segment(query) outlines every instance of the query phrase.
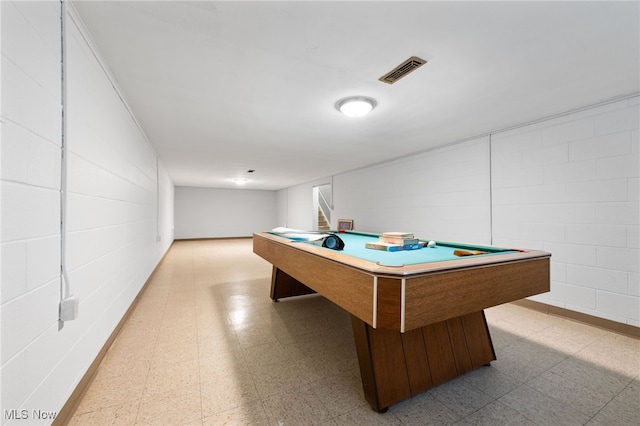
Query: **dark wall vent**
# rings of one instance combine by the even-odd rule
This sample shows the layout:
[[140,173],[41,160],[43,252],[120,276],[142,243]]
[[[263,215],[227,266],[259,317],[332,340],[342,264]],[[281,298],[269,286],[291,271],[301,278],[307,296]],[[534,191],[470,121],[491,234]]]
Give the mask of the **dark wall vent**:
[[392,84],[396,82],[418,68],[426,63],[427,61],[417,57],[413,56],[402,63],[390,72],[379,78],[379,80],[383,82],[388,84]]

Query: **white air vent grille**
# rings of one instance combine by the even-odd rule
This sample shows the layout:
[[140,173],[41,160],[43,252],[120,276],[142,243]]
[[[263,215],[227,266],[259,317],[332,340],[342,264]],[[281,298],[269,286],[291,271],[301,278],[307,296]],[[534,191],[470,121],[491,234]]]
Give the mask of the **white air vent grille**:
[[383,82],[388,84],[392,84],[396,82],[418,68],[426,63],[427,61],[417,57],[413,56],[402,63],[390,72],[379,78],[379,80]]

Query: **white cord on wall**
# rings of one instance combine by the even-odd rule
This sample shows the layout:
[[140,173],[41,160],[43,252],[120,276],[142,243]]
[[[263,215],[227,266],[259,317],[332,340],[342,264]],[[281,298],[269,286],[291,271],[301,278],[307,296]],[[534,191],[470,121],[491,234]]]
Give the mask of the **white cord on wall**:
[[66,137],[66,113],[67,99],[66,94],[67,90],[66,85],[66,51],[65,47],[66,27],[66,0],[61,0],[61,108],[62,112],[61,116],[62,120],[61,127],[61,162],[60,185],[60,274],[61,282],[59,312],[59,322],[67,321],[76,319],[78,312],[78,299],[71,292],[70,282],[67,271],[66,264],[67,193],[67,177],[68,149]]

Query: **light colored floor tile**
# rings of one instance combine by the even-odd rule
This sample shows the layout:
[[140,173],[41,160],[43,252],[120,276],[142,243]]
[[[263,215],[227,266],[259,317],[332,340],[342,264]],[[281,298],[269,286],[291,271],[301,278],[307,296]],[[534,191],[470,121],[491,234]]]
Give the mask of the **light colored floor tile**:
[[497,360],[491,363],[492,367],[522,382],[529,380],[541,374],[566,359],[568,355],[548,348],[533,342],[527,339],[523,339],[516,342],[497,352]]
[[200,389],[198,383],[187,387],[175,388],[157,393],[152,395],[145,395],[141,402],[136,419],[136,425],[202,425],[202,410]]
[[232,308],[227,308],[227,321],[232,329],[237,331],[241,330],[267,326],[265,323],[263,318],[260,313],[254,310],[251,305],[240,308],[236,307]]
[[486,366],[391,406],[383,415],[372,410],[364,398],[349,314],[317,294],[273,302],[269,299],[271,266],[253,253],[251,239],[176,241],[140,297],[139,301],[113,344],[71,420],[72,425],[132,424],[211,425],[423,425],[427,424],[492,425],[559,425],[622,426],[640,424],[639,404],[640,340],[634,339],[511,304],[489,308],[485,311],[498,360]]
[[491,320],[492,326],[509,332],[516,336],[527,337],[539,332],[550,327],[562,324],[565,320],[545,314],[536,311],[518,307],[519,310],[517,315],[506,316],[499,320]]
[[498,327],[494,327],[491,322],[487,320],[494,348],[497,354],[501,354],[504,349],[511,345],[524,339]]
[[388,412],[382,415],[392,414],[400,421],[402,425],[448,425],[455,424],[461,417],[437,399],[427,392],[412,397],[404,401],[402,401],[390,407]]
[[295,341],[298,336],[310,333],[310,331],[305,322],[286,322],[281,317],[274,313],[261,313],[265,322],[272,330],[278,341],[283,343]]
[[139,346],[145,346],[144,350],[149,346],[153,347],[155,344],[160,334],[161,330],[159,325],[160,321],[160,317],[154,317],[155,324],[150,324],[134,323],[130,324],[126,323],[118,335],[111,350],[118,345],[119,342],[125,342],[127,349],[131,348],[138,349]]
[[125,375],[102,377],[100,370],[83,397],[76,411],[77,414],[81,414],[94,411],[101,409],[123,405],[129,402],[142,399],[146,380],[146,375],[130,376]]
[[120,359],[112,357],[103,362],[100,367],[97,377],[104,382],[109,381],[113,378],[119,377],[121,376],[134,383],[144,383],[149,373],[151,365],[151,361],[143,358],[138,359],[134,358],[129,358],[125,363]]
[[266,326],[245,326],[239,327],[236,331],[236,336],[241,347],[245,348],[257,345],[261,345],[271,343],[277,343],[278,341],[275,335],[269,327],[265,325]]
[[209,418],[231,410],[238,410],[244,407],[262,405],[252,377],[246,370],[238,369],[229,369],[218,372],[203,373],[200,385],[202,400],[202,409],[204,418]]
[[307,380],[298,366],[294,365],[273,364],[269,365],[259,366],[251,368],[251,373],[258,392],[261,398],[266,398],[289,390],[300,386],[309,381]]
[[498,398],[519,387],[523,382],[514,378],[511,376],[502,372],[498,369],[493,367],[493,362],[491,366],[485,366],[469,372],[459,379],[470,385],[475,387],[493,398]]
[[533,422],[525,417],[517,411],[505,405],[498,401],[495,401],[474,413],[455,423],[458,426],[536,426],[536,423]]
[[67,426],[93,426],[112,425],[116,426],[123,425],[134,425],[140,404],[140,400],[130,400],[125,403],[108,407],[100,408],[96,410],[75,415],[68,424]]
[[246,404],[242,404],[233,408],[204,418],[203,425],[208,426],[239,426],[268,425],[269,421],[261,402],[252,401]]
[[184,362],[184,361],[197,360],[199,356],[198,347],[198,342],[196,338],[191,337],[186,339],[180,338],[173,340],[159,340],[155,348],[152,363],[154,366],[158,364],[172,364]]
[[[326,423],[329,426],[342,426],[346,425],[355,426],[397,426],[402,424],[399,418],[394,415],[390,410],[385,413],[378,413],[374,411],[369,407],[365,406],[360,406],[352,410],[333,419]],[[423,422],[422,425],[428,424]]]
[[469,415],[492,402],[495,398],[480,390],[467,384],[462,377],[456,379],[442,384],[428,391],[430,395],[443,404],[453,412],[462,417]]
[[526,385],[524,385],[497,400],[515,410],[528,419],[539,425],[569,426],[576,425],[582,425],[589,421],[590,417],[582,414],[571,407],[540,392]]
[[192,387],[199,383],[199,369],[197,360],[191,360],[167,364],[162,360],[156,363],[152,363],[145,386],[144,395],[147,398],[153,395],[161,394],[170,391],[178,392],[182,389]]
[[242,349],[235,334],[229,330],[220,332],[216,331],[207,330],[198,335],[198,352],[200,358],[207,358],[215,356],[227,357],[226,356],[238,357],[242,356]]
[[640,340],[613,333],[607,333],[603,338],[598,340],[580,351],[576,354],[576,358],[578,358],[603,367],[622,375],[632,378],[640,375]]
[[584,386],[577,383],[570,378],[548,371],[528,382],[527,385],[573,408],[577,411],[590,417],[594,416],[599,411],[609,402],[611,398],[603,393]]
[[316,381],[328,376],[336,374],[352,374],[359,370],[359,366],[354,343],[343,345],[317,349],[315,352],[305,352],[294,358],[294,362],[300,369],[305,377],[311,381]]
[[279,342],[273,342],[257,345],[253,345],[242,349],[243,356],[248,366],[255,369],[261,366],[276,364],[292,365],[295,361]]
[[519,315],[522,311],[522,307],[507,303],[500,305],[496,306],[485,309],[485,314],[487,321],[492,322],[496,322],[510,316]]
[[346,413],[350,411],[355,407],[365,406],[370,407],[362,395],[362,385],[359,378],[349,373],[343,374],[326,375],[319,380],[309,383],[309,387],[326,408],[332,418]]
[[562,376],[567,379],[577,384],[592,390],[607,398],[611,399],[625,388],[631,381],[630,377],[614,372],[605,367],[590,362],[575,358],[568,358],[548,371]]
[[596,415],[593,419],[598,422],[604,425],[636,425],[640,423],[640,381],[637,379],[631,383]]
[[541,331],[530,336],[530,340],[563,353],[574,354],[582,350],[602,338],[607,332],[603,330],[568,320],[565,320],[557,325],[549,327]]
[[325,423],[331,419],[331,414],[322,401],[314,392],[312,388],[304,384],[300,386],[293,386],[287,389],[283,392],[271,395],[263,399],[262,403],[270,424],[277,425],[316,425]]

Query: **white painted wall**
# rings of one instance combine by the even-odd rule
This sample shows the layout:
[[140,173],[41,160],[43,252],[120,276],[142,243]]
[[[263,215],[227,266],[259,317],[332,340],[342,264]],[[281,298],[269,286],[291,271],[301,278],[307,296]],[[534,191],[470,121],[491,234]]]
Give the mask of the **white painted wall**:
[[[61,2],[4,2],[0,4],[2,25],[2,276],[0,301],[2,341],[0,365],[1,378],[0,409],[3,424],[49,424],[52,420],[33,418],[34,409],[54,413],[60,410],[115,327],[173,240],[173,184],[124,104],[74,21],[67,18],[67,108],[68,200],[67,267],[71,292],[80,298],[78,319],[61,324],[57,321],[61,289],[60,273],[61,253],[60,212],[61,140]],[[13,421],[4,410],[26,410],[28,419]]]
[[551,292],[531,299],[631,325],[640,326],[639,176],[640,170],[638,134],[640,117],[638,107],[639,98],[635,97],[494,135],[492,142],[494,244],[538,248],[552,253]]
[[335,227],[339,218],[354,219],[354,227],[359,230],[375,232],[396,231],[408,231],[426,239],[490,243],[490,182],[488,138],[484,137],[463,143],[430,151],[334,177],[334,201],[335,211],[332,216]]
[[222,189],[190,187],[176,187],[175,198],[175,239],[202,238],[245,237],[251,236],[254,232],[261,232],[276,227],[277,207],[277,196],[275,191]]
[[[634,97],[449,146],[333,177],[334,211],[331,224],[335,230],[339,218],[353,219],[356,230],[379,232],[395,230],[413,232],[423,238],[493,244],[546,250],[552,253],[551,292],[531,298],[541,302],[640,327],[640,277],[639,183],[640,170],[638,133],[639,125],[638,97]],[[313,182],[278,191],[287,201],[287,212],[279,211],[278,222],[305,229],[311,224],[311,197]]]
[[276,196],[276,222],[274,227],[278,226],[287,227],[288,225],[287,221],[288,219],[288,200],[287,189],[277,191]]
[[313,187],[329,183],[331,178],[309,182],[277,191],[278,208],[274,226],[285,226],[296,229],[310,230],[314,229],[314,219],[317,226],[317,205],[314,209]]

